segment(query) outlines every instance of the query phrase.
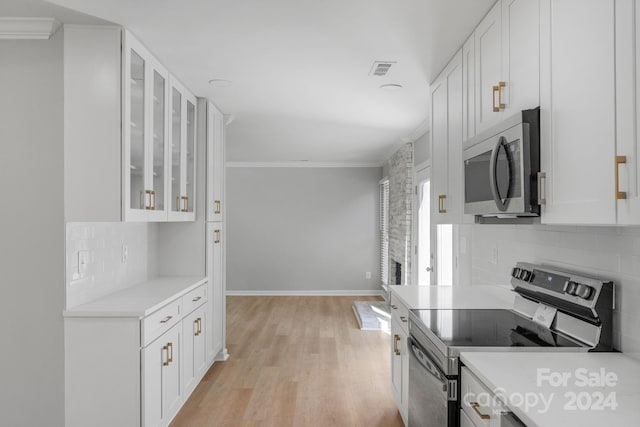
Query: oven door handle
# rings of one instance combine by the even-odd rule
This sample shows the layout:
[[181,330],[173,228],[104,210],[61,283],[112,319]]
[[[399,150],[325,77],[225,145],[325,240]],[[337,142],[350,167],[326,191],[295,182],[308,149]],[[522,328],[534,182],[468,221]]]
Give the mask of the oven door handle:
[[[506,211],[509,203],[509,197],[511,188],[511,176],[509,179],[509,185],[504,201],[502,198],[499,191],[497,179],[498,155],[499,157],[500,150],[504,149],[508,160],[509,160],[509,152],[506,143],[506,137],[501,136],[493,149],[490,161],[490,187],[492,195],[498,209],[503,212]],[[507,160],[507,166],[509,169],[509,175],[511,175],[511,163]]]
[[[448,383],[446,378],[443,374],[431,359],[427,353],[412,337],[408,337],[408,346],[410,350],[410,355],[432,376],[442,383],[442,391],[447,394],[448,388]],[[419,357],[421,356],[416,352],[419,351],[423,357]]]

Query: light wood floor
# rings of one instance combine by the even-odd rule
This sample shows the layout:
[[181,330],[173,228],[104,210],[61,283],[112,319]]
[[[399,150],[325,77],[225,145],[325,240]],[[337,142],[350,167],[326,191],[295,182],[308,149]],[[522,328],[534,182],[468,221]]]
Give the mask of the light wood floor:
[[378,300],[374,297],[237,297],[227,297],[227,347],[231,356],[228,361],[215,363],[174,420],[172,427],[193,426],[221,426],[238,427],[259,426],[328,427],[332,426],[403,427],[402,422],[390,390],[389,335],[381,331],[359,331],[351,306],[353,300]]

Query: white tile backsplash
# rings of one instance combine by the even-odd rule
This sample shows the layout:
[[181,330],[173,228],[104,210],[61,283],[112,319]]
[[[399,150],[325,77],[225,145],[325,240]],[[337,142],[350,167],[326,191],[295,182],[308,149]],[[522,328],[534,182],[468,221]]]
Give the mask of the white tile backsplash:
[[[82,223],[72,222],[66,224],[66,307],[69,308],[86,303],[116,291],[136,284],[155,276],[153,257],[156,250],[149,251],[149,240],[154,241],[155,225],[142,223]],[[85,251],[87,264],[79,269],[79,251]],[[122,261],[123,244],[127,246],[127,260]]]
[[[616,289],[616,310],[614,314],[614,333],[616,346],[623,351],[640,359],[640,259],[640,228],[622,227],[584,227],[529,225],[461,225],[459,235],[467,240],[467,253],[461,256],[461,265],[472,285],[485,285],[492,284],[509,285],[511,269],[517,261],[523,261],[546,264],[583,272],[614,281]],[[492,252],[495,247],[498,251],[498,264],[492,263]]]

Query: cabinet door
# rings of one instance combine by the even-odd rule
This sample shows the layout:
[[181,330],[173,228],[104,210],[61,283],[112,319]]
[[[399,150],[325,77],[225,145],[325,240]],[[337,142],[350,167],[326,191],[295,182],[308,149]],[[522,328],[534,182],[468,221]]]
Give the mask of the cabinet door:
[[473,34],[464,44],[462,50],[462,80],[463,78],[462,89],[463,96],[462,103],[463,107],[462,128],[462,136],[463,142],[475,136],[476,132],[475,101],[475,40]]
[[392,392],[399,408],[402,409],[404,405],[403,387],[402,380],[402,365],[403,361],[402,354],[403,337],[404,333],[398,323],[394,320],[391,324],[391,382]]
[[129,34],[125,32],[123,102],[123,146],[124,156],[123,177],[124,217],[125,221],[165,221],[167,217],[166,202],[167,142],[167,128],[168,72]]
[[184,318],[182,323],[183,337],[183,353],[182,364],[183,386],[185,398],[189,396],[195,388],[205,372],[205,361],[206,351],[205,346],[206,324],[206,310],[209,308],[205,306],[197,309],[192,313]]
[[182,394],[180,382],[180,349],[181,329],[179,323],[161,336],[155,341],[142,350],[143,394],[142,400],[144,407],[142,411],[143,417],[143,425],[148,427],[166,425],[177,412],[182,402]]
[[221,112],[217,110],[213,104],[208,103],[208,109],[207,116],[208,120],[207,133],[207,172],[208,186],[207,221],[223,221],[224,184],[225,168],[224,161],[225,135],[224,118]]
[[501,90],[505,106],[504,113],[504,119],[522,110],[538,107],[540,102],[539,87],[540,70],[539,51],[539,0],[502,0],[502,77],[506,84]]
[[172,78],[170,92],[170,103],[171,107],[170,122],[170,151],[169,160],[170,180],[168,201],[170,205],[168,221],[195,221],[195,199],[196,131],[196,99],[176,80]]
[[219,352],[223,350],[224,341],[225,313],[224,265],[223,260],[224,247],[222,241],[222,223],[209,223],[207,226],[207,272],[210,295],[208,309],[206,333],[206,355],[207,363],[211,363]]
[[624,156],[625,163],[621,163],[618,167],[619,177],[618,186],[620,192],[624,192],[624,198],[616,196],[618,224],[635,225],[640,224],[640,196],[639,192],[640,164],[638,157],[640,150],[638,146],[640,127],[640,105],[638,105],[640,82],[640,2],[636,0],[617,0],[615,9],[616,17],[616,139],[616,156]]
[[501,2],[497,2],[488,14],[478,26],[474,34],[475,41],[476,83],[476,132],[480,133],[500,121],[502,117],[501,111],[493,109],[499,105],[499,89],[497,93],[494,89],[502,80],[501,69],[502,65],[501,52],[501,39],[502,35],[501,20]]
[[460,410],[460,427],[476,427],[476,426],[469,418],[463,410]]
[[463,117],[462,98],[463,85],[462,78],[462,54],[460,50],[432,85],[431,107],[432,163],[433,177],[432,181],[433,207],[432,222],[437,224],[448,223],[457,223],[461,222],[462,202],[462,121]]
[[540,0],[541,8],[541,170],[546,172],[546,182],[543,194],[547,204],[542,207],[542,222],[550,224],[614,224],[616,220],[616,206],[614,194],[614,169],[616,132],[615,125],[615,53],[614,2],[598,0]]

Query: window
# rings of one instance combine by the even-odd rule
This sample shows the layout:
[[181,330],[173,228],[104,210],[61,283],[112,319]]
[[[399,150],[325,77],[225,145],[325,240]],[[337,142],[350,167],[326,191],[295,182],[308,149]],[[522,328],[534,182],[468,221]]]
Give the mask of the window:
[[389,271],[388,267],[389,249],[389,230],[388,226],[389,206],[389,179],[384,179],[379,183],[380,197],[379,207],[380,223],[380,255],[381,279],[384,286],[388,285],[388,281]]

